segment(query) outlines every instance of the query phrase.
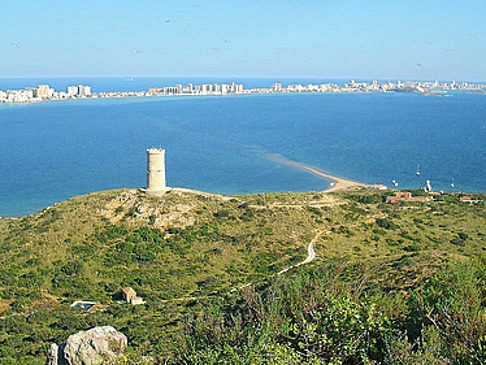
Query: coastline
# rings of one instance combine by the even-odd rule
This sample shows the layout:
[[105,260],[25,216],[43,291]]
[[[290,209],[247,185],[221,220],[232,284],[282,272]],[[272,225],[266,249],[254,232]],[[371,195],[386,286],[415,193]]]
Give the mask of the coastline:
[[[375,90],[371,91],[354,90],[338,91],[278,91],[270,92],[254,91],[238,93],[216,94],[218,93],[208,94],[163,94],[139,95],[139,92],[123,92],[124,95],[102,96],[97,95],[90,97],[68,98],[56,98],[39,100],[13,101],[15,102],[0,100],[0,105],[34,105],[43,104],[49,102],[76,101],[107,100],[132,99],[145,99],[165,97],[217,97],[238,96],[261,95],[284,95],[315,94],[319,95],[340,94],[395,94],[400,93],[413,94],[421,96],[450,97],[452,94],[445,94],[447,90],[430,92],[412,91],[398,91],[394,90],[384,91]],[[467,94],[486,95],[486,91],[473,89],[463,89]]]
[[486,93],[486,84],[464,82],[456,83],[421,81],[399,81],[394,82],[388,81],[356,82],[351,79],[348,83],[340,84],[332,82],[309,83],[305,85],[294,83],[285,86],[280,82],[274,82],[270,87],[254,87],[246,89],[243,83],[232,82],[228,83],[209,83],[197,84],[189,83],[185,86],[178,84],[171,86],[150,87],[137,91],[107,91],[91,92],[91,86],[85,85],[68,85],[66,91],[58,91],[47,84],[43,84],[36,87],[25,87],[21,89],[8,89],[4,91],[0,89],[0,103],[7,104],[30,104],[48,101],[89,99],[113,99],[131,97],[174,96],[214,96],[256,94],[316,93],[320,94],[335,93],[410,93],[428,96],[447,96],[450,90],[461,90],[467,92]]
[[276,163],[282,164],[293,167],[324,178],[329,179],[334,181],[335,185],[324,191],[326,192],[330,192],[338,190],[342,190],[350,188],[361,187],[368,187],[369,185],[359,182],[342,178],[332,175],[325,173],[314,167],[288,159],[281,155],[276,153],[266,153],[265,156],[267,159]]

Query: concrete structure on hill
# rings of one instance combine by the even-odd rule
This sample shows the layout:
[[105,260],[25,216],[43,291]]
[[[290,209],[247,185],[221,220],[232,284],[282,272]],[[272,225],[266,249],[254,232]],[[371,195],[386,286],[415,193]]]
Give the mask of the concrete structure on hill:
[[135,298],[136,298],[136,293],[134,289],[130,287],[127,287],[122,289],[123,298],[127,303],[131,303],[132,299]]
[[141,297],[137,297],[137,295],[134,289],[130,287],[127,287],[123,289],[122,290],[123,297],[126,302],[130,304],[135,305],[145,304],[145,303]]
[[96,305],[97,303],[93,301],[89,301],[77,300],[78,301],[74,301],[71,305],[71,307],[77,308],[87,312],[91,311]]
[[166,190],[165,165],[165,150],[163,149],[151,148],[146,150],[147,154],[147,192],[152,193],[156,193],[161,192]]

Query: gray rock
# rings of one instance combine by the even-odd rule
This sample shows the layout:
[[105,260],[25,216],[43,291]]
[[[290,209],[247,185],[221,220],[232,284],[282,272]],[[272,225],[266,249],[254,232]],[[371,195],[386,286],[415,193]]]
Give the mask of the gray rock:
[[127,337],[110,326],[104,326],[102,327],[95,327],[86,331],[82,331],[68,337],[65,346],[52,345],[49,351],[46,365],[91,365],[98,364],[102,361],[110,361],[123,354],[127,346]]

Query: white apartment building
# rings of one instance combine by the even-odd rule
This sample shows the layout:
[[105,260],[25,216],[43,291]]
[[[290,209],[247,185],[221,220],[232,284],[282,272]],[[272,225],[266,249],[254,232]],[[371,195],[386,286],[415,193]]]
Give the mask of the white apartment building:
[[70,96],[76,96],[78,93],[78,86],[68,86],[67,89],[67,94]]
[[87,96],[91,95],[91,87],[89,86],[78,85],[78,95],[83,96]]

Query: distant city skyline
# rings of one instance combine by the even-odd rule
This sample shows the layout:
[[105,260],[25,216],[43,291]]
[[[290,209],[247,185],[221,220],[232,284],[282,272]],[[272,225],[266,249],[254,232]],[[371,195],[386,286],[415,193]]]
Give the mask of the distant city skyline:
[[232,0],[162,2],[153,0],[131,1],[126,0],[99,2],[93,0],[56,2],[41,0],[31,3],[24,0],[2,4],[0,19],[3,30],[0,42],[0,77],[189,77],[294,78],[448,80],[486,82],[486,4],[483,0],[377,1],[369,2],[353,0],[264,1],[250,0],[244,2]]
[[35,87],[27,87],[20,89],[10,89],[6,91],[0,90],[0,103],[16,104],[33,103],[46,101],[87,98],[114,98],[137,97],[166,96],[196,96],[242,94],[295,93],[386,93],[390,92],[407,93],[414,93],[431,96],[451,96],[446,92],[460,90],[467,92],[481,94],[486,94],[486,84],[460,82],[442,83],[438,81],[430,82],[403,81],[381,83],[374,79],[371,83],[352,80],[342,86],[334,83],[326,83],[316,84],[308,83],[304,85],[297,83],[285,85],[280,82],[275,82],[269,87],[261,87],[245,89],[244,85],[236,82],[226,83],[195,84],[191,82],[185,85],[179,84],[168,86],[153,86],[143,91],[126,91],[114,90],[107,92],[92,92],[91,86],[79,84],[67,86],[65,91],[55,89],[46,84],[42,84]]

